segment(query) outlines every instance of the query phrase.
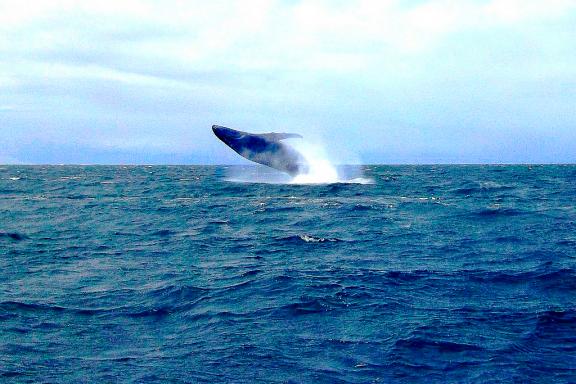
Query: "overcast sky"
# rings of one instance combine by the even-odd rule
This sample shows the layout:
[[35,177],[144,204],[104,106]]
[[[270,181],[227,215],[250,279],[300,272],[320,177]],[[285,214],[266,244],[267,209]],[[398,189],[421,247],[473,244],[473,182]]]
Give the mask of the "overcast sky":
[[121,0],[75,1],[0,1],[0,163],[230,163],[243,161],[214,137],[209,127],[218,124],[255,132],[277,131],[296,132],[323,142],[328,152],[337,153],[346,162],[383,163],[576,162],[576,0],[531,0],[217,1],[131,1]]

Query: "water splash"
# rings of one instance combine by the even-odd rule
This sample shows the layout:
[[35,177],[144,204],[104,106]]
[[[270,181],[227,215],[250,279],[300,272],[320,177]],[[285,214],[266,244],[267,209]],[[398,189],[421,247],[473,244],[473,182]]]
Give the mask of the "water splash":
[[360,166],[350,168],[337,167],[334,160],[328,154],[323,146],[318,143],[313,143],[300,140],[290,144],[302,154],[308,165],[307,172],[299,174],[292,178],[289,184],[323,184],[342,183],[365,184],[372,184],[374,180],[363,177],[363,172]]
[[337,183],[339,180],[338,172],[336,168],[330,160],[322,146],[304,141],[298,141],[292,144],[295,149],[304,157],[308,166],[307,172],[296,175],[290,182],[294,184],[320,184]]

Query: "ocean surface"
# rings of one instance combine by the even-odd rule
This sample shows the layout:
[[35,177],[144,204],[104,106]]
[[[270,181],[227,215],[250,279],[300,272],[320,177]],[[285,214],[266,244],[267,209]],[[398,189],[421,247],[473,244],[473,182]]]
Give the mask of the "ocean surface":
[[[84,382],[195,383],[576,383],[576,166],[517,166],[363,166],[363,178],[369,182],[304,185],[258,182],[267,177],[263,169],[255,167],[166,166],[0,166],[0,382],[80,383]],[[242,183],[229,176],[238,172],[249,176]]]

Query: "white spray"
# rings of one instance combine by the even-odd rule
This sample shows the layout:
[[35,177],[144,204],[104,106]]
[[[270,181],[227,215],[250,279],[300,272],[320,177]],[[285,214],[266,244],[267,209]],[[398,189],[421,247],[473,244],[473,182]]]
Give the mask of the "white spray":
[[317,142],[311,142],[303,140],[295,140],[290,143],[304,158],[308,164],[308,168],[307,172],[294,176],[290,182],[292,184],[321,184],[342,183],[369,184],[373,183],[373,179],[364,178],[361,166],[349,167],[345,170],[342,168],[338,168],[335,164],[334,158],[328,155],[324,147]]
[[290,144],[305,158],[308,167],[307,172],[295,176],[290,182],[294,184],[320,184],[335,183],[339,182],[339,177],[337,169],[330,160],[322,146],[304,141],[300,140]]

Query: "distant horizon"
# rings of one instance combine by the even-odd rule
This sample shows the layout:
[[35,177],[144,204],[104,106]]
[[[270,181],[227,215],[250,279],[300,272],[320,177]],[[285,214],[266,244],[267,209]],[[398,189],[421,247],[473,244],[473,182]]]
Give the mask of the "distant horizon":
[[[88,166],[125,166],[136,167],[140,166],[144,167],[151,166],[208,166],[215,167],[230,166],[268,168],[265,166],[256,164],[234,163],[233,164],[201,163],[0,163],[0,166]],[[576,162],[572,163],[370,163],[352,164],[336,163],[333,165],[339,167],[342,166],[576,166]]]
[[[0,164],[27,164],[31,165],[42,164],[58,165],[62,164],[81,165],[189,165],[250,165],[250,161],[246,160],[222,143],[212,135],[210,149],[188,153],[183,152],[141,151],[120,150],[116,148],[95,148],[87,146],[73,145],[49,145],[31,144],[35,149],[26,152],[17,157],[7,159],[0,157]],[[362,151],[355,153],[353,148],[342,148],[344,143],[337,143],[334,148],[328,146],[335,143],[317,142],[309,140],[308,142],[321,148],[331,162],[335,164],[382,164],[397,165],[459,164],[576,164],[576,152],[571,156],[555,156],[550,153],[530,153],[525,149],[522,154],[513,152],[500,156],[485,154],[478,150],[470,153],[424,151],[420,153],[398,151],[391,153],[372,151]]]

